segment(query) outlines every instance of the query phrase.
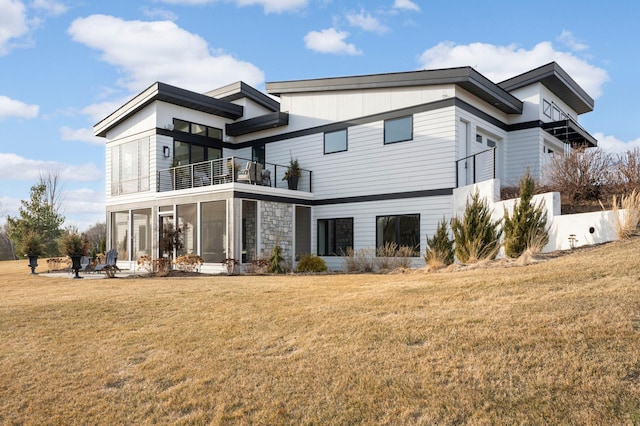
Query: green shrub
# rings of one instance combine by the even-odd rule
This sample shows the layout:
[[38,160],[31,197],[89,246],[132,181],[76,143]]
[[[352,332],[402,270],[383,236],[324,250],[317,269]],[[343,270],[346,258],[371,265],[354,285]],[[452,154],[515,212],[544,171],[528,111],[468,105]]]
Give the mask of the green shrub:
[[68,233],[61,241],[61,251],[68,256],[81,256],[85,254],[87,244],[86,243],[81,236],[76,233]]
[[282,254],[282,248],[278,245],[273,247],[270,258],[268,260],[269,264],[268,271],[270,273],[283,273],[283,269],[282,264],[284,261]]
[[471,198],[471,201],[467,200],[465,211],[462,219],[454,218],[451,223],[455,244],[455,254],[460,262],[467,263],[471,263],[486,259],[494,259],[500,247],[500,238],[503,230],[499,229],[500,221],[491,221],[491,214],[486,199],[480,199],[478,190]]
[[435,269],[452,264],[454,261],[453,241],[450,237],[446,220],[443,216],[443,220],[439,223],[436,231],[432,238],[427,238],[427,248],[425,252],[425,263]]
[[43,254],[44,248],[42,241],[40,237],[37,233],[33,232],[28,232],[24,238],[21,245],[21,251],[26,255],[34,255],[39,256]]
[[548,232],[546,228],[547,220],[543,202],[536,205],[532,203],[532,199],[535,193],[535,183],[531,175],[528,168],[520,181],[520,197],[514,206],[511,216],[505,208],[504,217],[504,240],[505,254],[510,257],[519,257],[525,250],[529,249],[539,251],[548,243]]
[[309,254],[302,257],[299,261],[297,267],[297,272],[327,272],[327,266],[324,260],[320,257]]

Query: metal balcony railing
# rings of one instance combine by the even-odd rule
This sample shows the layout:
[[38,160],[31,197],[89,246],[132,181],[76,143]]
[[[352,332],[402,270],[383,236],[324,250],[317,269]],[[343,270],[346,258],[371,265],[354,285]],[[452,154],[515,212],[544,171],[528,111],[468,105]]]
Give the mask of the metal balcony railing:
[[493,147],[486,150],[467,156],[456,161],[456,187],[464,186],[491,179],[495,179],[496,175],[496,148]]
[[163,192],[238,182],[284,189],[291,189],[301,191],[311,192],[312,188],[311,183],[312,171],[301,169],[301,174],[297,181],[297,186],[293,186],[291,182],[283,179],[289,166],[270,163],[262,163],[238,157],[226,157],[223,158],[164,169],[157,172],[157,192]]

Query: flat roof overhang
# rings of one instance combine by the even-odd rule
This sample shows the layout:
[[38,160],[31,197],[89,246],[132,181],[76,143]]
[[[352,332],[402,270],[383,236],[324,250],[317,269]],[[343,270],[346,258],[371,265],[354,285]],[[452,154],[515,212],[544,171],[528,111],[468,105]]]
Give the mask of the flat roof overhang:
[[597,140],[573,120],[566,119],[558,121],[543,123],[542,128],[550,134],[563,142],[572,146],[573,147],[580,146],[597,147]]
[[368,75],[276,82],[266,82],[266,89],[268,93],[278,96],[285,94],[374,89],[386,88],[415,87],[453,84],[462,88],[498,109],[508,114],[522,114],[524,103],[488,79],[471,67],[460,67],[444,69]]
[[156,101],[160,101],[192,109],[235,120],[243,116],[243,107],[229,102],[159,82],[157,82],[152,85],[119,108],[94,126],[94,134],[99,137],[106,137],[107,132],[128,118],[148,105]]
[[588,95],[586,91],[579,86],[571,76],[555,62],[552,62],[499,83],[498,86],[509,92],[536,83],[541,83],[554,93],[575,111],[579,114],[590,112],[594,109],[594,100]]

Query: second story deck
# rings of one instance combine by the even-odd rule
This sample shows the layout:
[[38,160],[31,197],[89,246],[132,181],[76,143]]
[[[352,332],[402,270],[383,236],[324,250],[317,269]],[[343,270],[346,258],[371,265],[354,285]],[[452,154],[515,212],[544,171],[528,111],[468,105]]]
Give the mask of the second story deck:
[[157,172],[157,191],[161,192],[181,190],[191,188],[226,184],[231,183],[242,183],[282,189],[287,189],[308,192],[312,192],[312,171],[300,169],[300,176],[289,179],[285,179],[289,166],[270,163],[263,163],[239,157],[227,157],[223,158],[164,169]]

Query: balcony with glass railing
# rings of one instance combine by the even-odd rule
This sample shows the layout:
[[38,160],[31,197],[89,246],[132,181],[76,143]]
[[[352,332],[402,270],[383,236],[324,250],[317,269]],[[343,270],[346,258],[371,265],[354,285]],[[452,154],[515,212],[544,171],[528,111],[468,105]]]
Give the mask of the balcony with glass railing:
[[312,172],[304,169],[300,169],[300,175],[295,183],[290,180],[284,179],[289,166],[265,162],[263,163],[239,157],[226,157],[223,158],[164,169],[157,172],[157,192],[163,192],[220,185],[232,183],[241,183],[266,187],[311,192],[312,188],[311,184]]

